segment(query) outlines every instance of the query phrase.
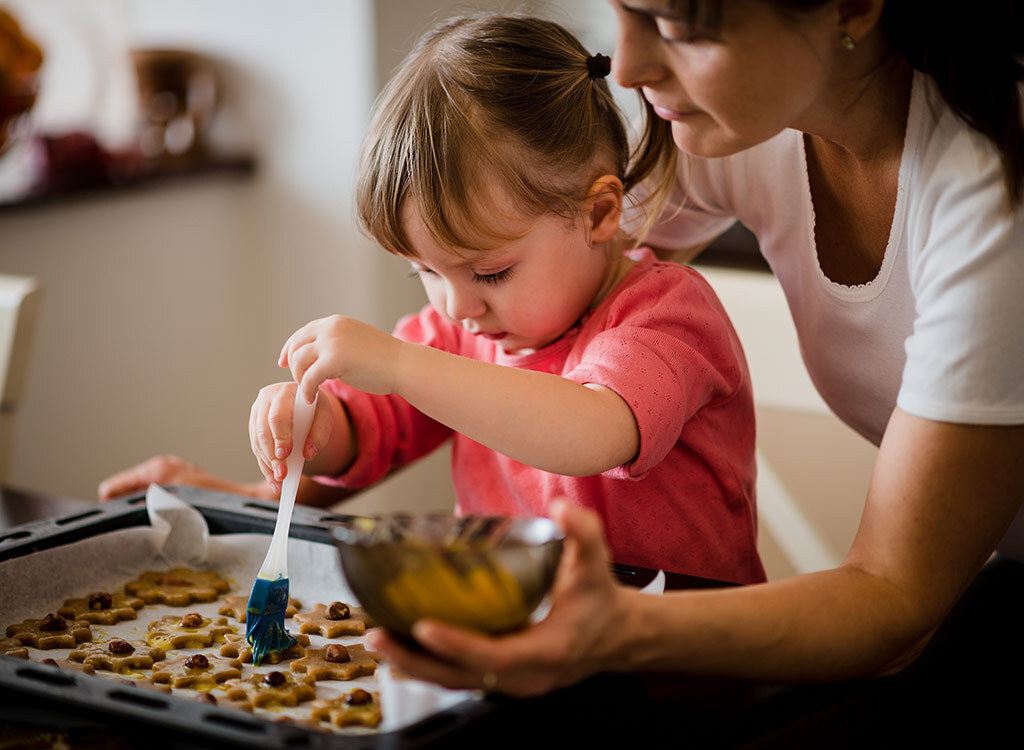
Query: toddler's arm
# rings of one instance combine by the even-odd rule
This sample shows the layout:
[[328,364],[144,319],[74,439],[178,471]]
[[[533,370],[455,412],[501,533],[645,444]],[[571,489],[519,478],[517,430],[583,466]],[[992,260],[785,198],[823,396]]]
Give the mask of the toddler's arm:
[[[331,316],[306,325],[287,340],[278,364],[289,367],[307,399],[311,399],[324,379],[337,378],[357,389],[371,393],[399,395],[424,414],[478,442],[523,463],[554,473],[579,476],[594,475],[634,459],[639,449],[639,432],[630,407],[615,393],[604,386],[579,384],[556,375],[529,371],[480,362],[425,346],[404,342],[365,323],[342,316]],[[274,445],[285,441],[276,422],[266,421],[272,432],[262,438],[264,457],[275,456]],[[351,440],[345,445],[349,463],[355,454]],[[290,440],[290,407],[281,406],[289,415],[287,440]]]

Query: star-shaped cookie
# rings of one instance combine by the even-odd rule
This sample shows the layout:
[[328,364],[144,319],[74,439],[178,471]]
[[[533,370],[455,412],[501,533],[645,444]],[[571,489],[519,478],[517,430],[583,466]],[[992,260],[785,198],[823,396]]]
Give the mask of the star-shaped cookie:
[[227,680],[241,677],[242,661],[201,653],[199,654],[183,654],[154,666],[153,674],[150,679],[155,683],[167,683],[176,688],[186,688],[196,690],[210,690]]
[[[223,615],[232,616],[240,623],[245,624],[247,621],[247,616],[248,598],[241,596],[226,596],[218,610],[218,614]],[[289,597],[285,613],[286,618],[294,616],[303,606],[301,601]]]
[[335,601],[328,606],[318,602],[310,612],[297,613],[294,617],[301,633],[322,635],[327,638],[334,638],[347,635],[363,635],[367,627],[372,627],[372,620],[362,609],[354,607],[342,602]]
[[148,644],[166,650],[184,648],[207,648],[216,643],[223,643],[227,634],[237,633],[236,628],[229,625],[226,617],[209,618],[203,617],[197,613],[189,613],[183,616],[166,615],[150,623],[147,636]]
[[193,602],[203,602],[214,601],[220,594],[225,593],[230,589],[230,584],[214,571],[197,571],[187,568],[179,567],[164,571],[146,571],[137,578],[124,586],[125,593],[142,598],[146,604],[161,603],[173,606],[186,606]]
[[290,668],[294,673],[307,674],[315,680],[350,680],[360,676],[369,676],[375,673],[377,661],[374,655],[366,650],[364,646],[357,644],[346,647],[340,644],[328,644],[324,649],[308,649],[305,657],[292,662]]
[[136,611],[144,605],[143,599],[120,593],[111,594],[107,592],[98,591],[91,594],[87,597],[67,599],[64,604],[56,613],[60,616],[72,620],[83,620],[92,624],[113,625],[120,621],[136,619],[137,615]]
[[[252,647],[247,641],[245,636],[240,634],[225,635],[225,642],[218,653],[222,656],[240,659],[244,663],[251,664],[253,660]],[[310,642],[308,636],[299,633],[294,635],[296,643],[283,651],[266,653],[263,658],[263,664],[277,664],[283,661],[303,657]]]
[[123,674],[152,668],[154,662],[165,659],[165,652],[158,648],[153,648],[140,641],[127,641],[118,637],[106,642],[87,643],[70,652],[68,659],[92,666],[97,670],[113,672]]

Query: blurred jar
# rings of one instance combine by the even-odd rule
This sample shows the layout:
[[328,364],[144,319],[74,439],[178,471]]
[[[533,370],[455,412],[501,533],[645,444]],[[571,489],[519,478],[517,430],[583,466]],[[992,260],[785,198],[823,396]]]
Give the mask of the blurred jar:
[[25,36],[16,20],[6,11],[0,8],[0,154],[4,153],[22,133],[26,115],[35,103],[38,87],[38,72],[43,60],[43,55],[40,49],[32,40]]
[[210,61],[194,52],[169,49],[144,49],[131,52],[138,82],[140,116],[138,148],[143,159],[166,164],[189,162],[205,153],[204,133],[216,106],[216,81]]

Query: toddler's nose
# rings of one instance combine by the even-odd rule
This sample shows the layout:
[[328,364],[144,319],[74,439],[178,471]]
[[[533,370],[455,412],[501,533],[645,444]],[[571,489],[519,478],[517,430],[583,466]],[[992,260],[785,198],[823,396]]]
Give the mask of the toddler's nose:
[[471,289],[462,288],[459,286],[453,285],[448,287],[446,298],[446,307],[449,317],[455,321],[461,321],[478,317],[486,310],[486,305],[480,296]]

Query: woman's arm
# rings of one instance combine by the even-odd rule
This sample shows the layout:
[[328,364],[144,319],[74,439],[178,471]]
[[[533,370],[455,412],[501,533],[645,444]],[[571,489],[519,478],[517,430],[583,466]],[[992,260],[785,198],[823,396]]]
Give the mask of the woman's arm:
[[654,669],[768,681],[820,681],[875,675],[899,670],[915,658],[1001,538],[1024,498],[1024,428],[957,425],[918,418],[896,409],[890,421],[874,471],[860,528],[849,553],[839,568],[762,585],[651,597],[611,585],[592,527],[597,520],[578,510],[566,517],[572,550],[562,568],[549,619],[523,632],[495,640],[427,621],[415,628],[416,639],[445,661],[411,653],[380,633],[371,639],[399,669],[452,686],[480,687],[482,674],[493,673],[501,690],[518,694],[544,692],[599,671]]

